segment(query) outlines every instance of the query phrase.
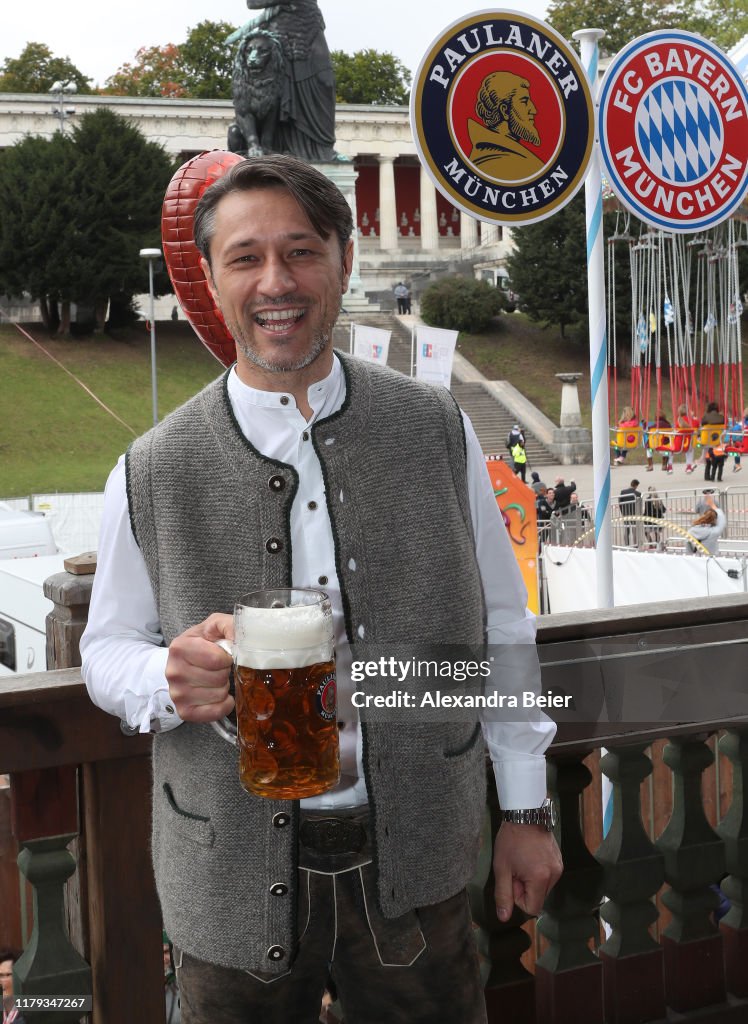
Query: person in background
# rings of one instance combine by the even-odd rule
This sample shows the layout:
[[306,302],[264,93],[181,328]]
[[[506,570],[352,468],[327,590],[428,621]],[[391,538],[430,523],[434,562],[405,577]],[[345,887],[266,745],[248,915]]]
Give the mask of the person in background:
[[625,538],[624,542],[627,547],[635,542],[635,529],[634,524],[630,518],[636,514],[637,500],[641,499],[641,493],[638,489],[639,485],[638,479],[632,479],[628,488],[622,489],[619,496],[619,510],[624,522],[625,528],[624,534]]
[[530,485],[537,495],[543,491],[547,490],[545,483],[540,480],[539,474],[536,470],[531,473],[531,481]]
[[12,1009],[14,1000],[12,967],[20,956],[20,951],[7,947],[0,947],[0,990],[2,997],[2,1024],[24,1024],[24,1019],[18,1010]]
[[516,444],[521,440],[524,445],[525,441],[525,436],[519,425],[515,423],[510,430],[507,436],[506,443],[506,447],[510,453],[515,444]]
[[394,288],[394,296],[397,302],[397,312],[401,315],[405,314],[407,310],[409,293],[407,288],[401,280]]
[[[702,544],[711,556],[717,556],[720,538],[726,527],[726,517],[724,513],[717,505],[713,494],[706,494],[704,500],[707,509],[694,520],[689,530],[690,535]],[[686,546],[687,554],[697,554],[697,549],[689,539]],[[699,548],[698,553],[703,553]]]
[[[715,425],[724,424],[724,417],[720,410],[717,402],[711,400],[708,404],[701,421],[702,426],[707,425]],[[708,482],[714,480],[717,469],[717,462],[713,458],[713,447],[708,445],[705,455],[705,474],[704,479]],[[723,457],[722,466],[724,466],[724,459]]]
[[571,496],[577,489],[576,483],[572,480],[569,484],[565,484],[563,477],[556,477],[554,484],[554,493],[555,499],[554,510],[563,514],[570,506]]
[[525,448],[524,439],[518,441],[511,449],[511,453],[513,461],[513,466],[515,474],[522,479],[526,483],[527,454]]
[[[659,520],[663,519],[666,511],[666,507],[654,486],[648,486],[647,493],[643,507],[643,514],[646,518]],[[658,546],[661,544],[663,532],[663,526],[658,523],[646,523],[644,531],[646,539],[650,543]]]
[[[741,446],[748,435],[748,408],[744,408],[742,413],[742,417],[734,422],[730,427],[728,439],[728,443]],[[740,472],[742,468],[741,461],[741,452],[736,452],[734,458],[733,473]]]
[[[690,475],[694,470],[695,441],[693,419],[689,414],[687,405],[683,403],[679,405],[676,416],[676,427],[678,434],[683,435],[683,444],[688,443],[685,455],[686,468],[686,473]],[[672,469],[673,461],[673,454],[671,451],[669,462],[670,469]]]
[[[638,428],[639,424],[633,408],[630,404],[623,408],[618,423],[618,427],[623,430],[634,428]],[[627,449],[616,447],[615,453],[614,465],[622,465],[627,457]]]

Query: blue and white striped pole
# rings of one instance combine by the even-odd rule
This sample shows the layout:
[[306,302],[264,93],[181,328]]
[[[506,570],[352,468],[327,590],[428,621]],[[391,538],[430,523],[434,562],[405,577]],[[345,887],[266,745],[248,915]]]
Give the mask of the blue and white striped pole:
[[[612,608],[614,604],[611,519],[610,504],[611,495],[608,396],[605,277],[602,211],[602,182],[597,142],[593,148],[589,171],[585,184],[586,212],[592,418],[597,596],[598,608]],[[598,94],[598,41],[606,34],[601,29],[584,29],[573,33],[573,38],[580,42],[582,64],[588,77],[593,103]]]

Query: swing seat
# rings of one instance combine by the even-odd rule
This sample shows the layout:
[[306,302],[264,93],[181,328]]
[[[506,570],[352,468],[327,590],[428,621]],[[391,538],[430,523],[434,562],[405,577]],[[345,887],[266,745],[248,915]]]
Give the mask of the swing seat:
[[681,429],[674,429],[666,430],[662,429],[653,435],[653,445],[654,449],[661,452],[672,452],[676,454],[688,451],[691,446],[692,432]]
[[726,432],[724,440],[726,453],[739,455],[748,454],[748,431],[737,429]]
[[634,426],[629,427],[619,425],[611,428],[611,446],[620,449],[633,449],[639,447],[641,440],[641,428]]
[[701,426],[700,431],[699,439],[698,443],[703,447],[713,447],[720,444],[723,432],[725,431],[725,423],[721,424],[710,424]]
[[651,434],[651,442],[650,447],[657,451],[662,452],[681,451],[680,446],[676,448],[677,435],[675,430],[660,429]]

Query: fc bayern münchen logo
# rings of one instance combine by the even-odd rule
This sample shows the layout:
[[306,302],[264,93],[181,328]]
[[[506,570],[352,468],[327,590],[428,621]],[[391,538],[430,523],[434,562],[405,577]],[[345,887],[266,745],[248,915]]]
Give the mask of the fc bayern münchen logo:
[[587,79],[575,53],[560,35],[543,22],[512,11],[479,11],[454,22],[431,44],[417,72],[411,98],[411,127],[422,164],[438,189],[458,208],[478,219],[499,224],[514,225],[542,220],[566,205],[580,188],[588,168],[594,137],[593,107]]
[[729,217],[745,197],[748,172],[748,90],[731,62],[718,48],[698,35],[678,30],[649,33],[631,42],[613,59],[602,84],[598,117],[601,152],[609,182],[619,198],[635,215],[654,227],[670,231],[694,232],[714,225]]

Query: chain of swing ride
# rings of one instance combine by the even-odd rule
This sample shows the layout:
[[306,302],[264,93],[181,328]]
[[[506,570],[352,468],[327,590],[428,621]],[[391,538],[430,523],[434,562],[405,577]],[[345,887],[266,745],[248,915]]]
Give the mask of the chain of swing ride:
[[[616,245],[628,245],[631,283],[631,364],[630,403],[638,423],[654,426],[662,414],[673,424],[678,423],[678,409],[685,405],[690,421],[697,426],[709,402],[716,402],[727,423],[744,423],[740,318],[742,311],[739,283],[738,247],[748,246],[748,223],[732,219],[706,232],[693,236],[656,231],[638,224],[639,236],[633,233],[630,214],[619,210],[607,247],[608,357],[611,424],[619,423],[616,304]],[[666,381],[669,385],[669,403],[664,393]]]

